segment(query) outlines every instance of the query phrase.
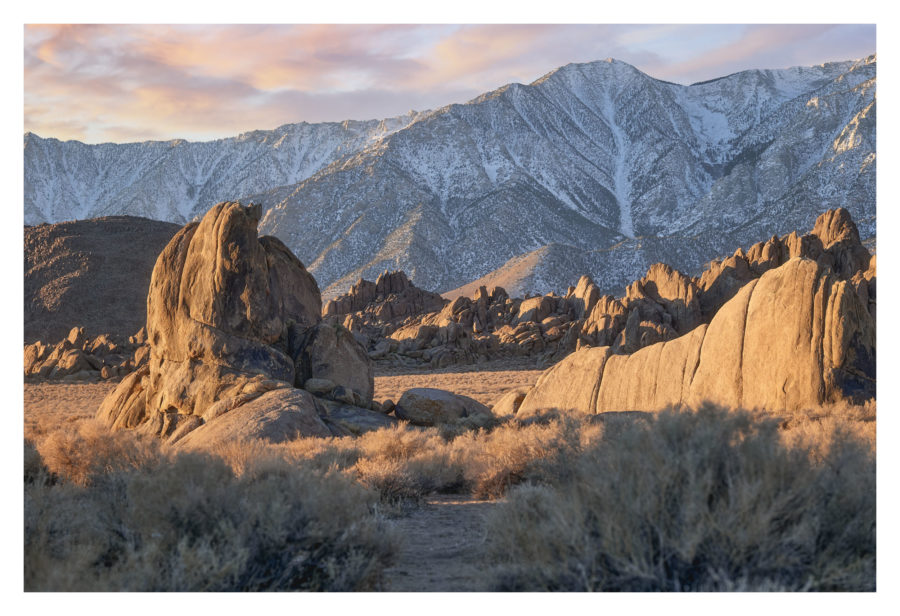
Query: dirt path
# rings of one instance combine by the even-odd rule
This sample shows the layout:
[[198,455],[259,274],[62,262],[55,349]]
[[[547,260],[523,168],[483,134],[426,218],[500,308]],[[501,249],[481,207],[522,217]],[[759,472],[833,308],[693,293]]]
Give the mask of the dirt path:
[[484,526],[485,515],[497,503],[489,501],[477,501],[466,495],[429,497],[419,509],[409,515],[392,520],[404,541],[395,565],[385,571],[386,590],[397,592],[446,592],[450,591],[471,592],[488,590],[483,561],[483,551],[486,534]]

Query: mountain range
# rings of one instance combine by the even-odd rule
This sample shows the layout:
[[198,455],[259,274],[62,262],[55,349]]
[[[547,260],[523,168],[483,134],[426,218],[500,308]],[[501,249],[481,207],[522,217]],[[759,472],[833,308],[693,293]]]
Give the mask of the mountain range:
[[91,145],[25,135],[25,223],[31,224],[123,214],[184,223],[223,199],[262,203],[265,212],[259,231],[280,237],[314,273],[327,298],[344,291],[360,277],[372,278],[385,269],[403,269],[417,286],[454,295],[473,281],[503,283],[511,294],[563,291],[583,274],[590,274],[602,289],[615,293],[659,260],[690,273],[726,251],[796,229],[811,228],[818,213],[844,206],[857,222],[862,238],[875,238],[875,130],[876,58],[775,70],[751,70],[688,86],[659,81],[618,60],[562,66],[528,85],[512,83],[467,102],[384,120],[289,125],[209,142],[176,141]]

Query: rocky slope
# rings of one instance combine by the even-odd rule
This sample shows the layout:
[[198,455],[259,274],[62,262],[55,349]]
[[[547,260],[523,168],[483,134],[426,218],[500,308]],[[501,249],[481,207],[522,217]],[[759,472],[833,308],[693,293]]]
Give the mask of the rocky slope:
[[149,358],[149,347],[146,343],[146,332],[143,327],[134,335],[127,338],[102,333],[94,338],[86,337],[84,327],[74,327],[65,338],[55,343],[45,343],[39,340],[24,347],[24,373],[26,382],[31,381],[58,380],[64,382],[90,381],[100,379],[117,379],[145,366]]
[[24,227],[24,337],[26,343],[42,340],[57,341],[67,336],[73,327],[84,327],[89,337],[107,333],[118,339],[126,339],[143,327],[146,320],[146,295],[153,267],[160,252],[179,229],[178,225],[133,217],[118,216],[82,221]]
[[379,123],[299,125],[206,144],[162,143],[93,146],[54,142],[26,134],[26,212],[28,221],[88,216],[103,212],[135,213],[182,221],[197,215],[218,198],[245,196],[264,205],[261,231],[278,236],[310,268],[329,298],[347,290],[360,276],[370,278],[387,269],[403,269],[417,286],[446,292],[503,267],[516,269],[510,293],[559,291],[576,282],[578,273],[589,273],[604,292],[617,291],[660,259],[692,274],[713,257],[760,238],[811,226],[821,211],[841,206],[851,211],[864,239],[875,236],[875,57],[860,60],[780,70],[753,70],[686,87],[656,80],[619,61],[567,65],[528,85],[510,84],[466,103]]

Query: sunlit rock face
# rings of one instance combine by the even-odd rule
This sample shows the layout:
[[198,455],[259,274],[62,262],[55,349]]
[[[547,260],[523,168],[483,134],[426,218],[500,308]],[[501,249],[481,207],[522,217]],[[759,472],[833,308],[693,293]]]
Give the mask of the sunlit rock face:
[[751,70],[688,86],[661,82],[620,61],[565,65],[529,85],[510,84],[465,103],[385,121],[290,125],[208,143],[166,142],[92,146],[25,136],[25,221],[52,221],[114,213],[131,214],[183,223],[198,216],[219,199],[238,199],[263,203],[262,232],[277,236],[309,267],[329,299],[347,291],[359,278],[372,280],[384,270],[404,270],[418,287],[443,293],[502,269],[502,280],[481,281],[474,286],[502,286],[514,297],[529,293],[561,292],[588,273],[603,293],[619,293],[657,261],[694,275],[706,261],[763,238],[811,227],[816,217],[826,210],[844,206],[858,223],[863,240],[875,236],[875,189],[876,61],[872,58],[780,70]]
[[[334,433],[327,424],[328,408],[307,392],[292,391],[327,368],[327,377],[353,394],[349,402],[363,407],[372,404],[372,373],[365,352],[348,332],[339,337],[332,326],[320,325],[321,300],[317,284],[301,263],[277,238],[256,236],[261,208],[224,201],[211,209],[199,223],[189,223],[165,246],[154,267],[147,299],[147,331],[150,348],[149,364],[127,377],[103,403],[99,416],[114,428],[135,428],[176,441],[196,429],[223,439],[223,425],[232,426],[235,438],[258,437],[276,441],[298,435],[320,436]],[[243,422],[232,419],[214,430],[205,426],[240,408]],[[260,429],[254,432],[245,427],[252,424]]]
[[587,348],[574,353],[544,373],[520,405],[516,417],[527,417],[549,409],[585,414],[630,410],[652,411],[679,405],[696,405],[709,401],[732,408],[801,409],[844,400],[860,401],[875,396],[875,323],[851,281],[841,280],[833,271],[808,258],[795,257],[746,284],[718,310],[709,324],[702,324],[680,337],[648,346],[630,354],[615,354],[610,347]]

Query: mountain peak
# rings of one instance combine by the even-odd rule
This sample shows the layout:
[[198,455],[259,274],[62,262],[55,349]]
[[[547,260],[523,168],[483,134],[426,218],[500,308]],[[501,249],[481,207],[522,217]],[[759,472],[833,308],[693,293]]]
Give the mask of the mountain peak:
[[[697,260],[711,258],[732,244],[809,226],[821,210],[844,206],[858,222],[862,238],[874,235],[874,130],[875,64],[848,62],[819,67],[745,72],[705,87],[665,85],[624,62],[613,59],[561,66],[530,85],[512,83],[463,104],[379,120],[287,125],[275,131],[250,131],[242,137],[202,143],[87,146],[25,137],[39,147],[25,147],[25,216],[28,223],[125,213],[176,222],[187,222],[221,200],[261,203],[266,212],[259,230],[280,237],[309,267],[322,287],[341,292],[358,279],[375,276],[385,269],[405,269],[415,284],[438,291],[457,287],[504,265],[538,273],[524,276],[535,291],[566,289],[565,275],[588,274],[610,286],[643,273],[652,258],[690,269]],[[510,261],[527,253],[535,258]]]

